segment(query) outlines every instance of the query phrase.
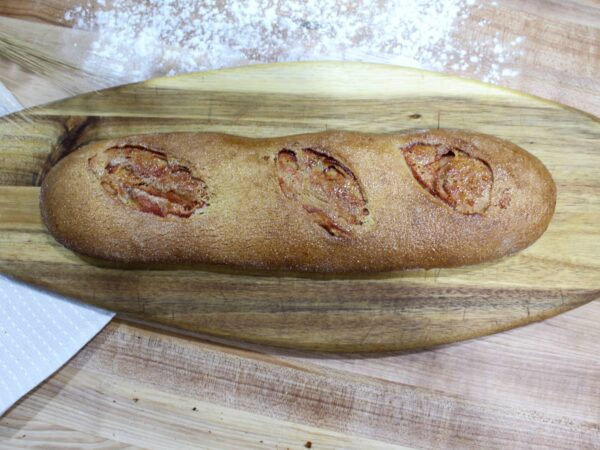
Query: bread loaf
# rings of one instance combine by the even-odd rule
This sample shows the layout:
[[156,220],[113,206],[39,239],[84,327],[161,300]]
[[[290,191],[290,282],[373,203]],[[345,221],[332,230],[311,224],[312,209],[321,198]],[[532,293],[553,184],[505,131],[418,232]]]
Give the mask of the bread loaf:
[[63,245],[85,256],[127,263],[192,263],[229,265],[244,268],[321,272],[354,272],[451,267],[484,262],[515,252],[532,244],[546,230],[555,208],[556,188],[548,171],[538,159],[510,142],[486,135],[457,131],[436,130],[402,135],[380,135],[337,131],[264,139],[254,139],[214,133],[183,133],[142,135],[90,143],[65,157],[47,174],[41,189],[41,213],[48,230]]

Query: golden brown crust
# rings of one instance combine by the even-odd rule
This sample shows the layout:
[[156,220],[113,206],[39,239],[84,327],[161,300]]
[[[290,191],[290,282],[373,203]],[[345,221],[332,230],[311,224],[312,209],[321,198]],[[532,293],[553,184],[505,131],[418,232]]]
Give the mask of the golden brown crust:
[[[249,268],[326,272],[383,271],[412,268],[450,267],[483,262],[518,251],[533,243],[545,231],[555,209],[556,189],[549,172],[538,159],[511,143],[485,134],[437,130],[403,135],[379,135],[337,131],[266,139],[252,139],[212,133],[190,133],[143,135],[92,143],[67,156],[50,171],[42,186],[41,209],[46,226],[62,244],[82,254],[98,258],[129,263],[184,263],[223,264]],[[129,152],[128,161],[125,148],[136,148],[157,154]]]

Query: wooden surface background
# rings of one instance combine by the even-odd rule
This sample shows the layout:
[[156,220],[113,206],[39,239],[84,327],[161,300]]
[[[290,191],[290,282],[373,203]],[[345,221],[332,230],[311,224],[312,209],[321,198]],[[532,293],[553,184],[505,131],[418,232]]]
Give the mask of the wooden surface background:
[[[600,448],[600,361],[597,343],[600,336],[600,302],[596,301],[568,313],[531,326],[475,340],[419,352],[370,357],[283,352],[259,347],[203,340],[117,321],[108,327],[70,363],[0,419],[0,448],[29,447],[137,448],[306,448],[317,448]],[[562,3],[501,1],[497,10],[488,6],[478,13],[492,20],[489,29],[502,29],[507,37],[526,34],[527,53],[517,62],[522,74],[503,83],[598,114],[600,110],[598,79],[600,38],[598,2],[581,0]],[[81,38],[78,32],[54,25],[64,14],[64,2],[0,2],[0,14],[15,17],[1,20],[0,78],[26,106],[104,85],[107,81],[78,73],[77,54],[68,63],[60,53],[64,40]],[[474,42],[488,28],[465,29],[463,39]],[[26,55],[12,50],[24,46],[32,51]]]

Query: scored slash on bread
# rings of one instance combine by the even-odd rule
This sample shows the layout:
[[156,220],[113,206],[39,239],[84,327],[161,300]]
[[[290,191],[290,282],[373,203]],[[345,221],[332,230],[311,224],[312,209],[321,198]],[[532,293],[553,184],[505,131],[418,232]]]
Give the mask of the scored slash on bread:
[[90,170],[95,173],[105,191],[125,205],[139,211],[152,213],[161,217],[171,216],[182,217],[188,217],[200,210],[207,204],[208,194],[206,184],[192,174],[188,163],[169,158],[166,154],[143,147],[142,146],[127,146],[112,147],[89,158],[88,162]]
[[416,179],[433,195],[437,196],[458,211],[467,214],[482,214],[489,207],[491,200],[491,191],[493,180],[493,173],[489,166],[481,159],[471,156],[467,149],[467,142],[462,145],[463,149],[448,146],[441,143],[429,143],[419,142],[402,148],[404,155]]
[[348,236],[350,232],[350,226],[363,224],[369,214],[365,197],[352,171],[333,157],[310,148],[305,148],[298,151],[287,149],[280,150],[277,156],[277,167],[279,184],[283,193],[286,197],[300,202],[305,210],[312,215],[314,220],[332,236]]
[[409,134],[368,134],[337,131],[264,139],[255,139],[212,133],[173,133],[133,136],[88,144],[65,157],[49,173],[42,184],[41,209],[46,227],[63,245],[86,256],[127,263],[190,263],[230,265],[245,268],[323,272],[383,271],[414,268],[451,267],[491,260],[525,248],[541,236],[553,215],[557,190],[548,171],[538,159],[512,143],[487,135],[458,131],[434,130]]

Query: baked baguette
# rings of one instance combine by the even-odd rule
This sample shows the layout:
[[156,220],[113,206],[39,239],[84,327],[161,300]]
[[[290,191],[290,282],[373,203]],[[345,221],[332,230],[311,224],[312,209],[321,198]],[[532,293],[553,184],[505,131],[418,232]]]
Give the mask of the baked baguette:
[[95,142],[74,151],[56,164],[42,183],[41,210],[44,222],[53,236],[68,248],[91,257],[126,263],[192,263],[229,265],[244,268],[321,272],[387,271],[400,269],[453,267],[496,259],[529,246],[544,233],[555,210],[556,187],[548,171],[538,159],[510,142],[486,135],[457,131],[436,130],[402,135],[380,135],[337,131],[264,139],[255,139],[212,133],[183,133],[144,135]]

